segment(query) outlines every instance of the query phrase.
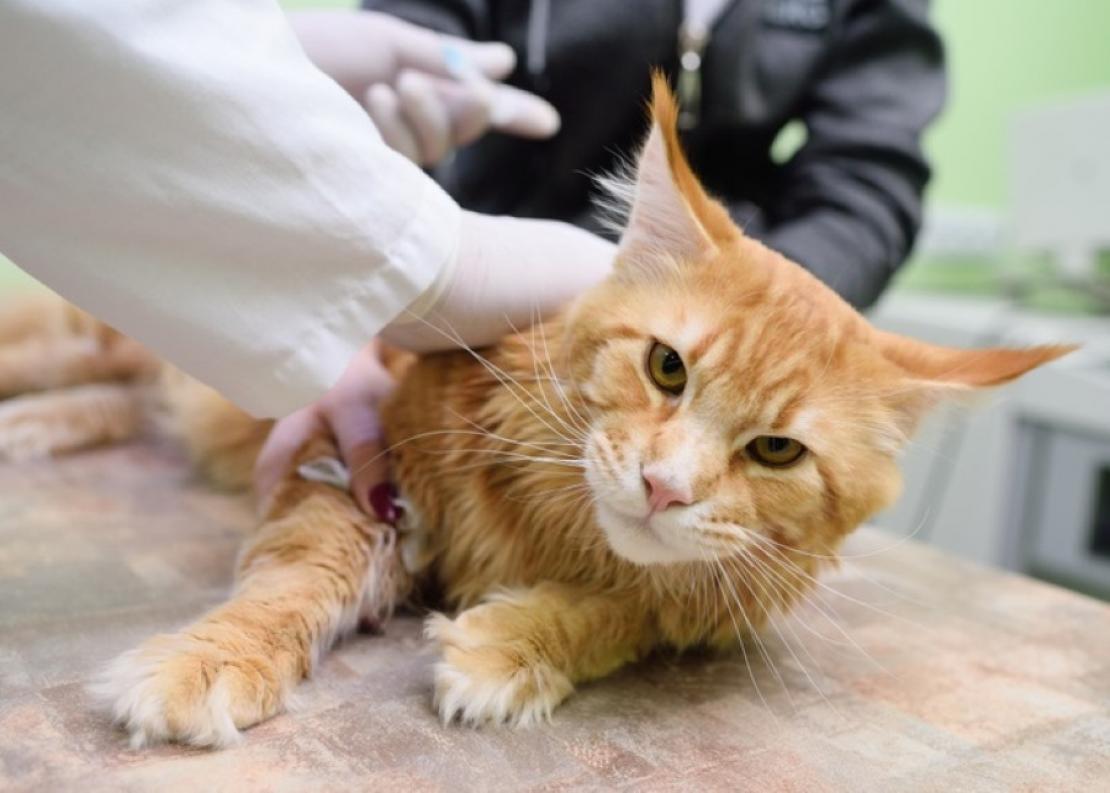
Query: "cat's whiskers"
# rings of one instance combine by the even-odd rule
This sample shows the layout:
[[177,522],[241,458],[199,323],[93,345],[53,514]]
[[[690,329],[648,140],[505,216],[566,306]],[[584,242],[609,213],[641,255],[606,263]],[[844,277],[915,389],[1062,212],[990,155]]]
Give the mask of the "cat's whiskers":
[[[568,436],[554,427],[534,410],[520,395],[518,390],[528,396],[530,401],[539,407],[544,408],[517,379],[478,353],[468,345],[446,319],[442,319],[449,329],[450,333],[410,311],[408,314],[445,338],[451,341],[469,354],[489,373],[493,376],[518,403],[539,422],[555,435],[566,441],[574,442],[575,438]],[[557,421],[559,417],[552,415]]]
[[877,670],[893,677],[892,672],[867,652],[836,617],[834,608],[821,597],[820,592],[803,583],[795,584],[785,577],[783,573],[797,573],[797,568],[788,567],[784,570],[776,570],[765,560],[756,564],[761,564],[767,575],[777,576],[780,581],[797,593],[797,602],[809,604],[831,626],[843,637],[845,641],[836,640],[815,629],[806,622],[797,610],[792,611],[791,618],[795,620],[810,633],[830,645],[853,650],[861,655]]
[[705,561],[713,573],[717,589],[721,595],[734,628],[745,665],[754,688],[766,711],[777,721],[778,717],[770,707],[757,680],[744,640],[744,634],[741,630],[733,611],[731,602],[726,593],[721,579],[724,574],[714,558],[706,556]]
[[719,599],[714,591],[713,584],[710,578],[711,567],[703,564],[697,570],[698,592],[704,613],[702,617],[703,621],[711,617],[716,621],[719,610],[717,606]]
[[[427,438],[451,435],[474,436],[490,436],[489,432],[479,427],[479,430],[450,429],[433,430],[409,436],[390,445],[355,469],[350,473],[357,474],[375,462],[409,443]],[[496,437],[500,440],[510,444],[529,447],[546,453],[554,450],[547,447],[572,446],[579,449],[578,444],[566,443],[539,443]]]
[[[569,402],[563,393],[556,374],[550,363],[546,342],[546,335],[537,310],[533,307],[529,349],[531,353],[534,374],[548,409],[553,415],[557,414],[547,397],[547,390],[544,383],[548,381],[553,382],[556,386],[556,392],[565,407],[570,409],[562,423],[571,431],[583,437],[588,434],[588,427],[584,422],[576,421],[577,412]],[[538,325],[544,341],[544,360],[547,364],[544,377],[540,375],[540,363],[541,359],[536,350],[536,329]],[[517,333],[523,339],[523,334]]]
[[[564,420],[552,411],[549,405],[544,405],[518,380],[487,360],[483,365],[528,412],[545,427],[556,436],[568,442],[582,444],[585,440],[585,436],[580,432],[569,428]],[[521,396],[519,392],[523,392],[526,397],[538,408],[546,411],[563,429],[556,428],[538,414]],[[546,393],[541,382],[539,386],[541,393]]]
[[[531,334],[531,340],[529,346],[532,362],[534,382],[538,385],[545,409],[560,425],[566,431],[584,441],[586,435],[584,431],[573,423],[569,416],[564,417],[557,413],[548,398],[545,383],[548,379],[547,375],[541,376],[539,366],[539,357],[536,353],[535,344],[535,328],[538,323],[536,313],[533,308],[532,324],[530,328]],[[524,340],[524,334],[506,317],[507,322],[520,339]]]
[[[582,431],[588,435],[592,423],[581,413],[567,395],[557,374],[551,356],[546,334],[546,326],[538,322],[544,351],[544,360],[547,365],[547,369],[562,401],[573,415],[573,420]],[[588,407],[581,401],[581,397],[579,393],[579,400],[584,410]]]
[[[893,542],[871,551],[851,554],[838,553],[821,554],[779,542],[766,534],[738,525],[741,530],[747,534],[755,534],[758,540],[776,547],[783,552],[835,563],[868,558],[889,552],[899,547],[917,535],[928,519],[924,517],[908,534],[897,537]],[[924,608],[929,608],[929,604],[922,602],[910,597],[905,593],[892,589],[881,582],[867,575],[863,571],[856,569],[856,574],[865,581],[892,596]]]
[[[809,603],[820,616],[842,634],[846,636],[846,632],[837,621],[831,608],[812,587],[807,585],[803,586],[784,576],[783,571],[774,569],[768,561],[762,560],[754,553],[740,549],[739,553],[746,554],[748,563],[752,566],[753,570],[761,568],[765,574],[792,592],[797,602]],[[803,620],[798,619],[805,629],[816,637],[828,643],[845,647],[851,646],[850,636],[845,641],[841,641],[815,629]]]
[[519,503],[528,504],[543,501],[549,501],[552,497],[562,495],[570,495],[576,493],[590,493],[592,496],[592,491],[588,483],[578,481],[572,484],[561,487],[541,490],[532,493],[526,497],[522,497],[506,496],[507,499]]
[[[709,559],[710,566],[713,570],[718,592],[723,595],[725,607],[728,611],[728,617],[731,622],[736,633],[736,639],[740,646],[740,654],[744,659],[744,664],[747,668],[749,677],[765,710],[778,722],[778,714],[772,709],[756,679],[755,668],[751,663],[751,657],[748,652],[745,632],[740,630],[740,626],[736,619],[736,615],[733,610],[733,599],[729,598],[724,582],[726,575],[725,571],[715,559]],[[749,633],[754,634],[744,608],[744,604],[736,600],[736,605],[748,626]]]
[[[796,711],[796,706],[784,679],[778,669],[757,630],[754,623],[749,617],[743,601],[735,587],[728,572],[724,567],[720,559],[713,557],[713,562],[721,573],[721,578],[726,588],[726,603],[730,596],[735,603],[748,629],[747,635],[755,642],[761,656],[775,678],[783,689],[792,708]],[[743,641],[744,635],[738,633],[738,637]]]
[[[590,508],[596,503],[596,499],[592,492],[586,491],[577,496],[561,504],[560,507],[577,518],[577,521],[581,521],[584,516],[589,515],[592,511]],[[598,533],[594,535],[597,542],[582,546],[584,550],[593,550],[605,542],[604,537]]]
[[[872,657],[833,615],[835,609],[822,599],[819,591],[812,585],[817,585],[834,594],[844,597],[853,602],[876,611],[884,612],[870,605],[846,595],[830,587],[803,570],[779,552],[777,558],[781,563],[778,569],[771,567],[769,561],[759,559],[752,553],[749,558],[757,565],[795,592],[799,602],[807,602],[853,647],[879,670],[887,674],[891,674],[889,670]],[[817,637],[834,644],[843,645],[813,630],[804,621],[799,620],[803,626]],[[784,576],[789,575],[794,578],[794,582]]]
[[[574,390],[574,398],[581,406],[587,417],[591,412],[591,400],[586,397],[582,392],[581,383],[575,378],[570,378],[569,381]],[[572,358],[573,347],[568,346],[562,350],[564,359],[562,364],[564,369],[568,368],[568,361]],[[583,418],[584,422],[589,431],[591,423],[588,418]]]
[[[917,624],[907,618],[879,608],[866,602],[850,596],[832,587],[805,571],[786,555],[785,551],[771,542],[770,539],[757,532],[748,531],[751,539],[758,543],[762,543],[764,548],[778,557],[790,572],[801,577],[828,592],[885,617],[909,624],[913,627],[924,630],[923,626]],[[787,548],[791,551],[795,549]]]
[[494,439],[513,444],[582,448],[579,442],[563,440],[559,441],[525,441],[500,435],[458,412],[452,408],[448,408],[449,412],[461,421],[471,426],[474,430]]
[[685,607],[688,602],[688,593],[681,588],[685,577],[689,577],[687,573],[692,567],[687,563],[679,563],[675,565],[669,565],[662,568],[646,567],[641,568],[643,573],[640,577],[646,586],[652,587],[657,596],[670,599],[676,607]]
[[[823,641],[840,646],[852,646],[871,660],[875,662],[833,616],[832,609],[823,599],[820,592],[815,590],[811,584],[817,581],[810,576],[800,578],[801,570],[790,560],[782,556],[781,551],[776,554],[785,567],[785,571],[776,569],[767,560],[763,560],[746,544],[731,545],[732,556],[722,557],[722,562],[736,564],[738,555],[745,556],[751,572],[759,572],[762,568],[762,574],[788,588],[800,602],[808,602],[820,616],[846,638],[843,642],[828,636],[812,627],[809,623],[799,617],[798,621],[807,631]],[[785,576],[784,571],[799,580],[798,584]],[[886,670],[876,664],[881,669]]]
[[[459,419],[474,428],[474,433],[507,445],[511,447],[522,446],[536,449],[546,454],[561,457],[565,459],[581,459],[581,445],[573,442],[559,441],[548,442],[526,441],[507,437],[492,431],[463,416],[453,409],[448,410]],[[516,450],[511,448],[505,451],[512,452]],[[572,451],[579,454],[571,454]]]
[[[457,449],[443,449],[427,450],[424,454],[439,456],[460,456],[483,455],[494,457],[498,459],[474,464],[479,466],[484,465],[496,464],[500,462],[525,462],[555,465],[578,469],[586,467],[584,461],[579,458],[574,458],[554,456],[539,456],[496,449],[464,448]],[[451,470],[466,470],[474,466],[461,466]]]
[[563,447],[579,448],[576,444],[561,442],[537,442],[508,438],[477,426],[475,430],[447,429],[422,433],[406,438],[390,446],[390,450],[394,450],[400,446],[411,441],[435,436],[456,435],[484,437],[499,441],[513,447],[524,447],[545,452],[557,452]]
[[[820,672],[820,664],[810,651],[807,645],[793,628],[793,622],[798,622],[806,631],[827,643],[839,646],[846,646],[846,644],[835,639],[828,637],[812,628],[793,608],[797,602],[806,602],[810,593],[804,592],[798,595],[796,603],[792,603],[789,612],[785,606],[778,608],[784,616],[789,616],[786,625],[802,647],[803,650]],[[754,555],[744,550],[745,562],[751,565],[747,570],[757,576],[773,588],[776,582],[780,585],[789,585],[782,578],[777,576],[774,571],[766,567],[761,567],[760,562]],[[828,620],[828,615],[822,614]]]
[[920,525],[909,533],[898,537],[891,543],[880,548],[865,552],[850,554],[836,553],[824,554],[811,551],[782,543],[763,533],[732,521],[714,521],[714,530],[721,527],[736,529],[736,534],[730,533],[726,536],[761,541],[793,554],[826,561],[835,562],[873,557],[897,548],[913,538],[920,530]]
[[[828,562],[841,562],[867,558],[892,551],[912,539],[921,529],[923,523],[919,522],[916,528],[907,534],[900,536],[895,541],[874,550],[860,553],[818,553],[777,541],[764,533],[749,528],[743,524],[726,521],[714,521],[714,534],[721,526],[737,530],[736,534],[720,532],[724,536],[735,536],[739,539],[749,540],[773,546],[780,553],[788,553]],[[905,598],[904,594],[895,591],[861,572],[860,577],[875,585],[880,589],[899,598]],[[923,606],[927,605],[910,599],[910,601]]]
[[[538,312],[538,308],[533,304],[531,315],[529,350],[532,360],[534,380],[540,386],[540,390],[549,413],[557,418],[563,427],[576,436],[585,439],[589,431],[588,422],[581,420],[581,416],[565,396],[558,376],[550,362],[550,354],[547,348],[545,329]],[[562,415],[554,409],[547,397],[546,382],[553,382],[556,387],[556,392],[564,406],[570,411]],[[545,353],[543,358],[536,352],[536,329],[538,325],[544,344]],[[520,339],[524,340],[524,335],[506,315],[506,321]],[[546,366],[541,368],[541,360],[546,362]],[[540,369],[543,368],[545,373],[541,376]]]
[[[537,503],[556,504],[565,499],[586,494],[593,495],[587,483],[576,481],[570,484],[559,487],[535,489],[527,487],[528,492],[524,495],[507,494],[505,499],[522,504],[533,504]],[[574,473],[567,471],[565,475],[578,477]]]
[[[738,576],[754,599],[758,598],[749,580],[755,583],[766,600],[775,606],[778,611],[783,611],[783,597],[776,590],[774,581],[754,565],[747,564],[740,570],[741,559],[735,557],[730,560],[737,569]],[[839,713],[824,691],[811,674],[809,669],[799,656],[768,609],[764,606],[767,616],[767,620],[811,685],[833,711]],[[818,672],[823,674],[819,663],[809,650],[789,621],[784,624]],[[744,561],[748,561],[752,556],[747,549],[741,548],[740,553]]]

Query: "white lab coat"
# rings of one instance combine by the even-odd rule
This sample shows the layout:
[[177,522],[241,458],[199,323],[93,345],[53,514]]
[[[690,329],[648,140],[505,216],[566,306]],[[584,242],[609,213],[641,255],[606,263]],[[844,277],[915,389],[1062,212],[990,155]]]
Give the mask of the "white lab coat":
[[355,352],[450,268],[456,255],[461,217],[459,207],[413,164],[387,148],[359,105],[307,60],[274,0],[1,0],[0,5],[0,252],[60,294],[145,344],[256,415],[281,415],[316,398],[335,381]]

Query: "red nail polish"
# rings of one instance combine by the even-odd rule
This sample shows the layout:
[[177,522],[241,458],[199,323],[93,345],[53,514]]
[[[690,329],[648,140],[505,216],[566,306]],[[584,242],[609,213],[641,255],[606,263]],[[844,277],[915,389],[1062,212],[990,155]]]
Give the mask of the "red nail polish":
[[369,490],[369,500],[372,507],[379,520],[390,525],[394,525],[402,513],[396,502],[397,493],[393,485],[387,482],[382,482]]
[[367,617],[360,617],[357,628],[358,633],[366,635],[379,635],[384,633],[381,621],[375,618]]

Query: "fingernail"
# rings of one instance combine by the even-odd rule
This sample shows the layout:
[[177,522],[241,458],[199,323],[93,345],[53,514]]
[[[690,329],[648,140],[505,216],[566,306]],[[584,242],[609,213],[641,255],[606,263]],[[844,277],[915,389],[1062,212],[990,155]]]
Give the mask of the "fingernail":
[[442,56],[444,64],[451,75],[459,79],[469,78],[474,75],[475,69],[460,47],[452,43],[446,43],[442,49]]
[[396,502],[397,494],[395,487],[390,482],[383,482],[371,488],[369,492],[369,501],[378,519],[387,524],[394,525],[400,516],[401,511]]
[[366,635],[379,635],[384,633],[381,621],[375,618],[363,616],[359,618],[357,629],[358,633]]

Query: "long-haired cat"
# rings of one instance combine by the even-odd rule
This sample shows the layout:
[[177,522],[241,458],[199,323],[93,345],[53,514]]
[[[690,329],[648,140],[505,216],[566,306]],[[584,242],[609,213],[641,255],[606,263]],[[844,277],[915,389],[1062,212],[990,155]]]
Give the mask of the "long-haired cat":
[[[445,721],[531,723],[545,719],[579,682],[601,677],[657,648],[730,647],[801,597],[850,531],[897,497],[897,455],[925,411],[948,395],[1003,383],[1066,352],[1069,347],[967,351],[935,347],[879,331],[804,269],[745,236],[698,183],[679,148],[672,95],[658,75],[654,80],[653,124],[626,189],[632,202],[612,276],[547,323],[511,336],[480,356],[463,351],[425,356],[408,367],[383,415],[395,479],[407,508],[398,531],[367,519],[341,489],[288,473],[240,555],[236,587],[227,602],[181,630],[155,637],[114,661],[96,687],[137,745],[158,739],[221,747],[239,738],[239,730],[276,714],[323,650],[364,617],[380,620],[418,590],[433,589],[456,616],[432,615],[426,632],[442,651],[434,682],[436,707]],[[48,387],[69,387],[12,399],[0,406],[0,449],[26,452],[70,448],[122,437],[135,429],[143,400],[136,384],[158,367],[131,344],[66,307],[51,330],[9,321],[9,342],[0,353],[0,387],[8,394]],[[167,371],[161,389],[199,461],[221,481],[241,481],[266,430],[193,381]],[[331,439],[320,437],[299,452],[297,463],[337,454]],[[54,362],[47,377],[31,359],[44,355]]]

